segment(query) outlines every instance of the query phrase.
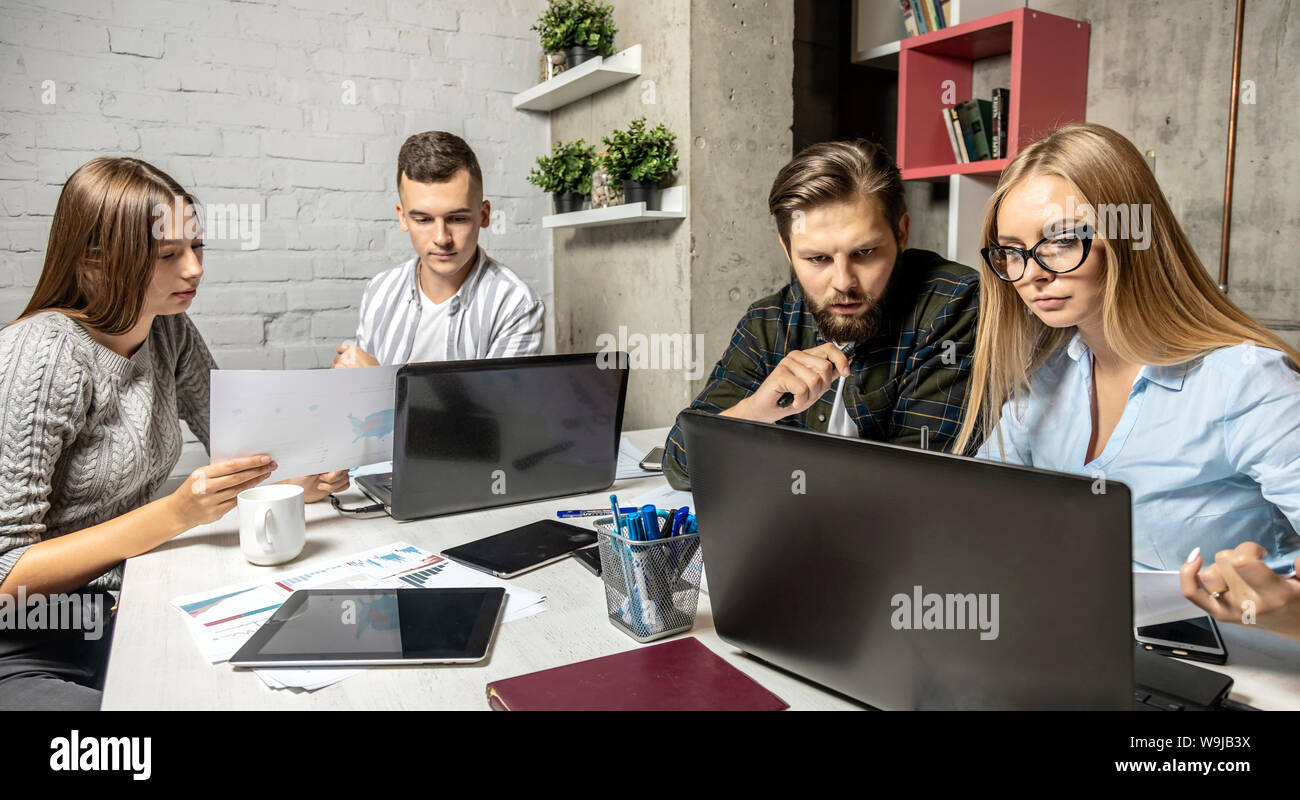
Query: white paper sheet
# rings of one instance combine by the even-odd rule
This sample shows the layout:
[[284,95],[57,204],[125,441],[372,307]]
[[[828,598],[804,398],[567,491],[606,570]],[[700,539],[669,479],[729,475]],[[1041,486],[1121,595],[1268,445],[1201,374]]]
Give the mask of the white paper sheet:
[[396,366],[339,369],[246,371],[242,370],[215,370],[211,371],[211,462],[268,452],[279,466],[268,482],[390,460],[393,456],[394,393]]
[[1206,612],[1185,598],[1181,593],[1178,571],[1149,571],[1133,569],[1133,591],[1134,625],[1140,627],[1205,616]]
[[640,466],[640,462],[647,453],[632,445],[626,437],[621,439],[618,455],[615,480],[660,476],[662,472],[646,470]]
[[664,485],[639,496],[627,504],[620,501],[622,505],[639,507],[648,504],[654,505],[658,508],[679,508],[685,506],[690,508],[690,513],[696,513],[691,493],[674,489],[666,482]]

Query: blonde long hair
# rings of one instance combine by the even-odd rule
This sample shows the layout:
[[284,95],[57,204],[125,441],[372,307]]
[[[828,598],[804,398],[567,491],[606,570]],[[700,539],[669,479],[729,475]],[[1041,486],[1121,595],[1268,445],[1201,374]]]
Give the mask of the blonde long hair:
[[[1011,189],[1030,176],[1055,176],[1065,181],[1079,204],[1096,209],[1109,206],[1151,207],[1149,247],[1139,250],[1098,234],[1093,243],[1103,249],[1103,331],[1108,344],[1121,358],[1138,364],[1167,365],[1183,363],[1224,347],[1250,342],[1282,351],[1300,365],[1300,354],[1235,305],[1213,283],[1177,221],[1147,163],[1131,142],[1110,127],[1080,123],[1063,126],[1021,151],[1003,171],[985,212],[982,233],[984,247],[997,245],[997,214],[1001,201]],[[1029,389],[1029,377],[1072,338],[1074,328],[1052,329],[1027,310],[1013,284],[999,279],[986,264],[981,263],[980,316],[968,404],[953,452],[966,452],[978,434],[992,435],[1006,401],[1020,400]]]

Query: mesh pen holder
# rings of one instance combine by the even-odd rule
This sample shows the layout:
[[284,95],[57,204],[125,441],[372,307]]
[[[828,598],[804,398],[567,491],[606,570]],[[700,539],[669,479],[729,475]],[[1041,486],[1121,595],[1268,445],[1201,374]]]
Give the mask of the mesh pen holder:
[[594,520],[598,533],[602,573],[609,619],[612,624],[639,642],[649,642],[689,630],[693,627],[697,608],[703,565],[698,532],[646,542],[627,539],[615,532],[612,517]]

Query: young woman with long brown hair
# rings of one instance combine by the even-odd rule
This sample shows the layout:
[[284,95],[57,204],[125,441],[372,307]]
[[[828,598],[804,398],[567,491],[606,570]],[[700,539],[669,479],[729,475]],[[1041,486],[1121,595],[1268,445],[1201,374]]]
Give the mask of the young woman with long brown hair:
[[[236,494],[263,481],[275,467],[269,456],[256,454],[199,468],[174,493],[151,500],[178,461],[182,444],[178,418],[208,447],[209,370],[216,365],[187,314],[202,276],[202,241],[192,223],[195,200],[171,178],[145,162],[124,158],[98,158],[80,167],[64,185],[54,214],[41,277],[20,319],[0,330],[0,602],[40,598],[47,604],[75,592],[81,609],[108,609],[121,582],[123,560],[150,550],[193,526],[217,520],[236,505]],[[0,708],[97,708],[109,635],[89,637],[84,630],[0,630]],[[310,502],[346,485],[346,472],[297,479]]]
[[[980,456],[1028,465],[1125,483],[1132,489],[1134,561],[1151,568],[1184,570],[1184,593],[1220,620],[1240,622],[1247,607],[1257,625],[1300,639],[1300,582],[1276,573],[1290,571],[1300,550],[1300,353],[1239,309],[1211,282],[1139,151],[1119,133],[1099,125],[1073,123],[1025,148],[1003,171],[984,218],[980,320],[967,413],[953,451],[964,452],[981,430],[987,435]],[[1215,565],[1201,571],[1202,553],[1218,553]]]

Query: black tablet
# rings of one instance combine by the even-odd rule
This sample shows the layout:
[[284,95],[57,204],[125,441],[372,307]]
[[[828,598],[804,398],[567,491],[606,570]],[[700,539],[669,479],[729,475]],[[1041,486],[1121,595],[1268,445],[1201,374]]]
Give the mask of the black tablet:
[[332,666],[414,663],[473,663],[486,658],[505,604],[505,588],[335,589],[298,590],[291,595],[229,661],[236,667]]
[[445,550],[441,554],[449,559],[503,578],[508,578],[565,557],[574,551],[597,542],[595,531],[552,520],[541,520],[531,524]]

